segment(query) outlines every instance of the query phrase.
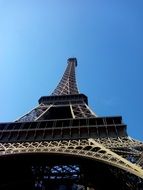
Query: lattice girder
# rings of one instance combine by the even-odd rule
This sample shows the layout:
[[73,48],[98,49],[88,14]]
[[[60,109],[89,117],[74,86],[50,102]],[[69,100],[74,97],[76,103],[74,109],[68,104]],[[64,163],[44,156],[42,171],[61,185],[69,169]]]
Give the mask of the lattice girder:
[[[43,120],[45,114],[46,115],[52,110],[49,108],[56,107],[54,108],[69,106],[70,111],[72,114],[70,118],[87,118],[96,117],[96,114],[91,110],[87,104],[87,98],[85,95],[81,94],[79,94],[75,95],[53,96],[41,97],[39,101],[40,105],[33,109],[29,112],[23,116],[16,120],[16,122],[28,122],[32,121]],[[59,97],[59,101],[58,99]]]
[[93,113],[87,105],[83,102],[82,104],[77,104],[79,105],[75,104],[71,105],[71,109],[74,115],[74,118],[85,118],[96,117],[95,113]]
[[70,140],[66,141],[66,140],[62,141],[38,142],[33,142],[13,143],[1,143],[0,146],[0,156],[15,154],[19,154],[24,153],[24,154],[29,153],[46,153],[55,154],[53,153],[60,154],[65,154],[84,157],[86,158],[90,158],[113,166],[119,168],[137,176],[143,179],[143,170],[139,165],[135,164],[132,163],[109,149],[105,148],[102,144],[100,144],[94,139],[88,139],[86,140]]
[[[68,65],[62,78],[57,87],[54,91],[51,96],[42,96],[39,100],[39,105],[23,116],[16,120],[16,122],[0,123],[0,158],[13,156],[14,155],[25,155],[29,154],[31,155],[44,154],[48,157],[49,154],[56,155],[63,155],[74,156],[92,160],[102,163],[104,167],[105,165],[115,172],[115,176],[120,177],[123,173],[128,176],[133,176],[135,180],[131,181],[133,184],[135,181],[135,186],[138,184],[138,178],[142,183],[143,177],[143,143],[129,137],[126,130],[127,126],[122,121],[122,117],[118,116],[110,117],[99,117],[88,107],[88,99],[84,94],[80,94],[77,87],[75,72],[75,67],[77,66],[77,62],[76,58],[70,58],[68,61]],[[125,182],[126,186],[129,182]],[[130,188],[135,189],[137,188]]]
[[48,105],[40,104],[40,105],[33,109],[29,112],[27,113],[23,116],[16,120],[16,122],[21,122],[34,121],[38,120],[43,114],[47,112],[52,105]]
[[77,62],[76,58],[72,58],[68,59],[68,65],[62,78],[58,85],[52,94],[52,95],[56,96],[54,95],[62,95],[77,94],[79,93],[76,82],[75,71],[75,67],[77,66]]

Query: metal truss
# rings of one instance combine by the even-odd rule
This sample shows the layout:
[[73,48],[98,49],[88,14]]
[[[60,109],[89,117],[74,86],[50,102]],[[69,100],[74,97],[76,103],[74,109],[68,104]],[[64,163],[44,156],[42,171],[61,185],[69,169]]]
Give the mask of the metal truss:
[[128,137],[109,138],[100,138],[96,139],[96,141],[104,146],[109,149],[121,156],[133,163],[135,163],[139,165],[143,168],[142,160],[143,160],[142,154],[143,150],[143,143],[139,141],[135,140],[130,137],[126,136]]
[[139,141],[135,140],[128,136],[126,137],[110,138],[99,138],[95,140],[99,143],[100,143],[109,148],[124,148],[122,147],[131,148],[136,148],[138,151],[141,150],[139,151],[143,150],[143,143]]
[[75,66],[77,65],[77,61],[76,58],[71,58],[73,59],[68,59],[68,65],[62,78],[60,82],[57,87],[52,94],[52,95],[56,96],[54,95],[62,95],[77,94],[79,93],[76,82],[75,71]]
[[141,154],[141,155],[138,161],[137,160],[137,164],[141,165],[143,169],[143,150]]
[[[57,87],[52,94],[52,96],[67,95],[72,95],[79,94],[79,92],[77,86],[75,74],[75,67],[77,66],[77,62],[76,58],[72,58],[68,59],[68,65],[62,78],[60,82]],[[57,106],[59,105],[55,105],[53,101],[53,103],[48,105],[43,103],[38,106],[31,111],[26,114],[15,121],[20,122],[35,121],[39,120],[43,118],[44,114],[47,114],[48,112],[52,106]],[[78,102],[74,104],[69,101],[68,105],[69,104],[72,115],[72,118],[82,118],[82,117],[86,118],[92,117],[96,117],[96,115],[88,106],[82,99],[80,103]],[[60,105],[61,107],[64,106],[64,102],[63,105]]]
[[85,118],[96,117],[95,113],[93,113],[89,107],[84,103],[82,104],[80,104],[70,105],[71,111],[73,115],[73,118]]
[[[20,118],[15,121],[17,122],[21,122],[36,121],[41,119],[45,115],[49,112],[51,107],[59,107],[59,105],[50,104],[50,105],[43,104],[41,105],[40,105]],[[81,104],[76,103],[78,104],[70,104],[69,102],[69,106],[72,114],[72,118],[85,118],[96,117],[95,113],[83,102],[82,104],[80,103]],[[64,106],[64,104],[62,105],[60,105],[60,107]]]
[[63,154],[77,156],[88,158],[90,158],[96,161],[102,162],[109,165],[119,168],[125,171],[135,175],[143,179],[143,170],[139,164],[137,163],[133,163],[130,161],[124,158],[120,155],[108,148],[107,148],[102,144],[101,144],[95,139],[89,138],[91,139],[81,140],[70,140],[58,141],[54,141],[44,142],[46,141],[40,142],[33,142],[13,143],[1,143],[0,146],[0,156],[13,154],[30,153],[42,153],[59,154]]
[[[17,126],[10,124],[3,125],[0,130],[1,134],[0,153],[0,157],[19,154],[25,154],[34,153],[67,155],[72,156],[82,157],[106,164],[115,168],[115,175],[118,175],[118,172],[123,173],[134,175],[143,181],[143,143],[133,139],[126,134],[126,125],[122,123],[121,117],[105,117],[99,118],[88,106],[88,102],[87,97],[83,94],[79,94],[76,81],[75,72],[75,67],[77,66],[77,62],[76,58],[70,58],[68,61],[68,65],[62,78],[56,89],[54,91],[51,96],[41,97],[38,106],[23,116],[16,120]],[[65,166],[58,166],[58,168],[51,168],[49,172],[53,172],[57,176],[56,171],[59,175],[60,171],[65,171],[65,173],[70,173],[71,167]],[[72,167],[73,173],[77,172],[76,168]],[[64,114],[59,118],[60,112]],[[36,172],[35,167],[32,171]],[[52,118],[51,113],[55,116]]]
[[35,108],[34,109],[23,116],[16,120],[16,122],[22,122],[35,121],[39,120],[43,115],[44,114],[53,106],[51,105],[41,104]]

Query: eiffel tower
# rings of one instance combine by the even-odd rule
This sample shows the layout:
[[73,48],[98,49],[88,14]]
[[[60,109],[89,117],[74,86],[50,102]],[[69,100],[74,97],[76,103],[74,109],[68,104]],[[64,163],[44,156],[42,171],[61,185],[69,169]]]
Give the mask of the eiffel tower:
[[101,117],[96,115],[88,106],[88,99],[86,95],[79,93],[76,82],[75,71],[77,64],[76,58],[69,58],[67,62],[67,67],[61,80],[56,88],[50,96],[42,96],[39,100],[39,105],[29,112],[14,122],[0,123],[0,190],[75,190],[101,190],[106,189],[115,190],[139,190],[143,189],[143,143],[128,136],[127,131],[127,126],[123,122],[121,116],[117,116]]

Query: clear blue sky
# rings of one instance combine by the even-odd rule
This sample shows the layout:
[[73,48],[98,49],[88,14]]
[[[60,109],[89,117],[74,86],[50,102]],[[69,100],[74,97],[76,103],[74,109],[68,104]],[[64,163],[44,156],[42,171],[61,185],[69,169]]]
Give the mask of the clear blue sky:
[[67,65],[67,58],[74,56],[78,58],[77,79],[80,92],[85,93],[88,97],[90,106],[99,116],[122,115],[124,122],[128,124],[128,131],[129,135],[137,139],[143,140],[143,45],[143,0],[39,0],[0,0],[0,122],[12,121],[30,110],[37,105],[37,100],[43,95],[48,95],[53,91],[60,79]]

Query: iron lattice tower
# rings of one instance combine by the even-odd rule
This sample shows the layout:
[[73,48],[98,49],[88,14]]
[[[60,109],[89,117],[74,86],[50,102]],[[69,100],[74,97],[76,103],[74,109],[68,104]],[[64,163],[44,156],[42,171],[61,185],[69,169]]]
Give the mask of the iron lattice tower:
[[122,122],[122,116],[99,117],[89,108],[87,97],[83,94],[79,93],[76,82],[75,71],[77,64],[76,58],[69,58],[67,67],[63,76],[57,87],[50,96],[44,96],[39,99],[39,105],[31,111],[14,122],[6,123],[0,123],[0,166],[1,170],[0,175],[0,190],[23,189],[38,189],[42,190],[63,189],[95,189],[100,190],[104,189],[131,190],[139,190],[143,189],[143,143],[128,136],[126,128],[128,127]]

